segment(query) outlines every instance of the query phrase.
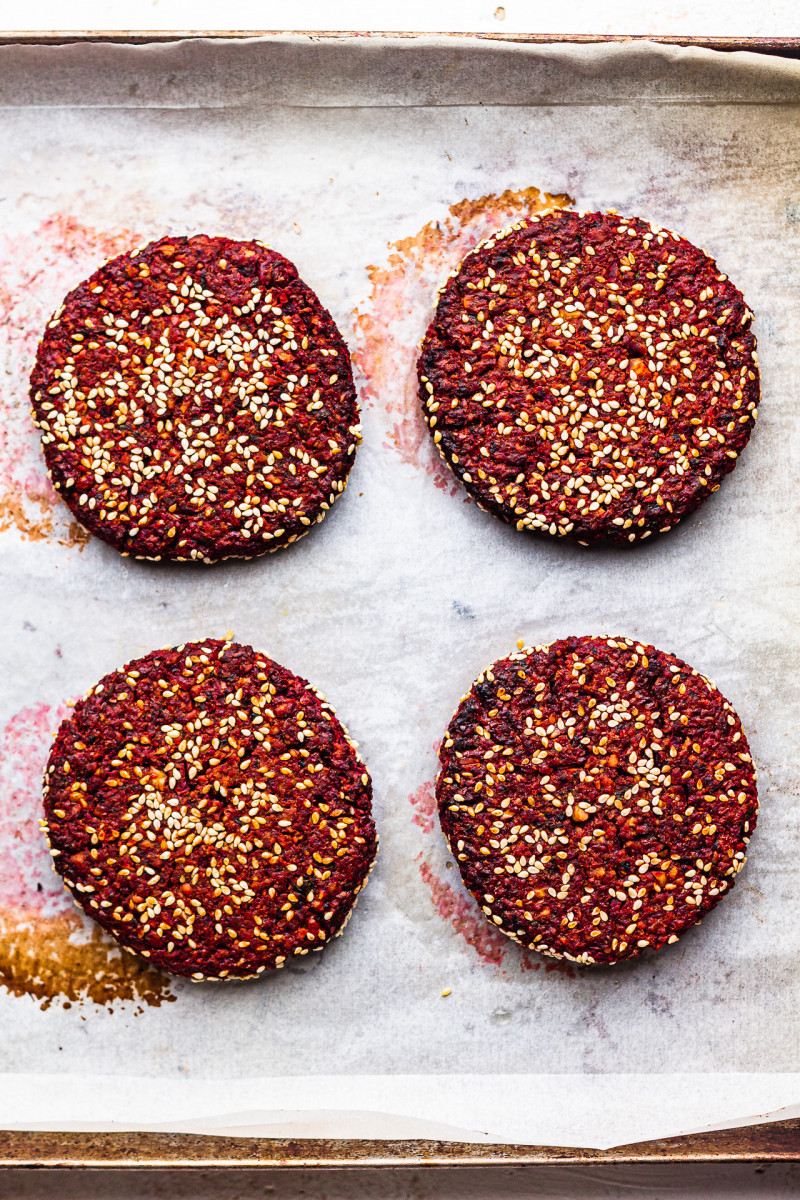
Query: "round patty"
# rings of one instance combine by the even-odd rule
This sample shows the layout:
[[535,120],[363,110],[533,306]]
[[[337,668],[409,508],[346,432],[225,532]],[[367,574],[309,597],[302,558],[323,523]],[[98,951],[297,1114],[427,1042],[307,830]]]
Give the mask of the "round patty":
[[342,929],[369,874],[377,850],[369,776],[333,710],[309,684],[248,646],[209,639],[171,649],[155,651],[106,676],[79,703],[57,733],[45,774],[43,826],[57,870],[79,905],[125,946],[168,972],[198,979],[248,977],[320,948]]
[[436,792],[442,828],[467,886],[495,927],[531,949],[583,963],[612,963],[673,942],[716,904],[745,862],[745,848],[756,823],[758,807],[755,770],[737,713],[708,680],[677,658],[626,638],[573,637],[511,655],[482,674],[459,706],[440,749],[441,767]]
[[321,520],[346,483],[360,435],[359,416],[348,351],[330,315],[288,260],[260,243],[202,236],[168,237],[113,259],[70,293],[49,324],[41,342],[31,380],[32,405],[52,481],[76,517],[89,530],[124,553],[142,558],[210,561],[257,555],[293,542]]
[[741,295],[709,256],[681,237],[635,218],[559,211],[536,216],[490,238],[468,254],[441,290],[436,313],[422,344],[418,367],[422,408],[442,456],[484,509],[521,529],[574,538],[586,544],[601,539],[628,543],[669,529],[719,487],[748,440],[757,413],[759,377],[751,314]]

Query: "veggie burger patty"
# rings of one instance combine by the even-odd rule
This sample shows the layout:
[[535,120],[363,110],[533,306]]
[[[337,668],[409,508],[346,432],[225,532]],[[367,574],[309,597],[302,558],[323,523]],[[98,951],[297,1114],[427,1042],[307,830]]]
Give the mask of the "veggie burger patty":
[[144,558],[212,561],[229,557],[251,557],[292,543],[321,519],[345,487],[360,434],[359,416],[348,351],[329,313],[286,258],[258,242],[200,235],[192,237],[167,237],[113,259],[72,291],[52,318],[41,341],[31,379],[32,406],[52,481],[74,515],[87,529],[126,554]]
[[197,979],[247,977],[284,965],[291,956],[318,950],[342,929],[369,874],[377,851],[369,775],[332,709],[309,684],[248,646],[209,639],[171,649],[157,650],[104,677],[79,703],[58,731],[45,771],[44,826],[55,868],[79,905],[120,942],[168,972]]
[[483,508],[520,529],[574,538],[585,544],[602,539],[629,543],[669,529],[719,487],[749,439],[759,400],[759,374],[750,312],[738,290],[710,257],[682,237],[640,220],[613,214],[560,211],[535,216],[492,236],[467,255],[440,292],[436,313],[421,346],[418,369],[422,410],[443,458]]
[[741,868],[758,809],[755,771],[739,717],[710,681],[676,657],[623,637],[571,637],[502,658],[480,676],[459,706],[442,743],[436,792],[441,825],[465,883],[492,924],[533,951],[585,963],[613,963],[674,941],[720,901]]

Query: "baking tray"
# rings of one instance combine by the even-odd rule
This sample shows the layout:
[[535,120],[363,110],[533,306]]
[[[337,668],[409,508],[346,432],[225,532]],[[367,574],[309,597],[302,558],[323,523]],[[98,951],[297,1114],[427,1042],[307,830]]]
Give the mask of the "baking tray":
[[[691,46],[726,52],[747,51],[790,57],[800,57],[800,37],[707,37],[671,35],[527,34],[480,33],[394,32],[369,31],[358,32],[327,31],[286,31],[292,33],[300,32],[311,37],[359,39],[401,38],[405,39],[432,38],[464,39],[537,45],[558,43],[580,45],[646,42],[664,45]],[[19,45],[62,45],[82,42],[119,43],[142,45],[197,38],[238,39],[242,37],[275,37],[279,32],[272,30],[182,30],[160,31],[135,30],[125,31],[109,30],[105,31],[57,31],[0,33],[0,44]]]
[[[488,1145],[441,1141],[241,1138],[177,1133],[99,1133],[0,1131],[0,1165],[11,1167],[230,1167],[455,1166],[665,1162],[800,1161],[800,1118],[624,1145],[605,1150],[502,1144]],[[593,35],[559,35],[447,34],[452,39],[476,37],[483,41],[575,45],[646,41],[729,52],[750,51],[789,58],[800,58],[800,38],[754,38],[640,37]],[[275,36],[272,31],[184,31],[32,32],[0,35],[0,45],[61,45],[79,42],[153,44],[183,39],[230,39]],[[326,33],[319,36],[340,39],[421,38],[436,34]]]

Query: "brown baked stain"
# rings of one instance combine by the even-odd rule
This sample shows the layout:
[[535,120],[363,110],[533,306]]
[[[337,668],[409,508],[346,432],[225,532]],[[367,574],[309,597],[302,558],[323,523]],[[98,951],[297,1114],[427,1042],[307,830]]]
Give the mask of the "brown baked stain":
[[42,776],[53,735],[70,708],[64,704],[50,706],[40,702],[17,711],[0,728],[0,959],[0,985],[16,996],[29,996],[46,1008],[55,1002],[68,1006],[81,1003],[110,1006],[127,1000],[156,1006],[176,998],[170,991],[170,978],[122,949],[99,926],[80,915],[68,893],[52,869],[50,855],[38,823],[42,817]]
[[438,288],[466,254],[482,240],[522,219],[555,208],[569,208],[574,202],[567,194],[550,194],[532,186],[452,203],[444,220],[427,222],[417,233],[389,244],[385,263],[366,267],[371,287],[369,299],[353,313],[356,335],[354,365],[360,377],[363,405],[386,413],[385,446],[395,451],[403,462],[430,475],[436,487],[456,495],[462,492],[454,478],[434,449],[419,408],[416,373],[417,347],[430,321]]
[[[28,540],[39,541],[47,539],[52,534],[53,522],[50,512],[52,505],[50,497],[36,492],[25,494],[19,485],[9,482],[0,497],[0,533],[14,527]],[[30,514],[32,509],[38,508],[41,515],[37,517]]]
[[90,537],[62,504],[49,479],[30,412],[28,382],[40,338],[50,317],[67,293],[109,258],[140,244],[143,238],[126,228],[105,230],[83,223],[72,215],[56,213],[42,221],[33,233],[0,237],[0,450],[0,533],[12,530],[28,542],[54,541],[65,546],[83,548]]
[[48,1009],[55,1001],[66,1007],[86,1002],[109,1008],[120,1001],[135,1001],[156,1007],[176,999],[170,988],[170,977],[119,948],[97,925],[88,931],[78,913],[63,913],[53,917],[6,911],[0,914],[0,985],[16,996],[28,996],[39,1001],[41,1009]]
[[[4,493],[0,493],[0,533],[14,528],[28,541],[38,541],[48,540],[53,536],[54,526],[52,511],[59,498],[51,487],[45,493],[34,490],[25,492],[20,486],[12,482]],[[89,532],[75,520],[70,520],[65,530],[61,529],[57,538],[58,543],[69,547],[77,546],[81,551],[91,538]]]
[[66,534],[64,538],[59,539],[61,544],[68,546],[77,546],[79,550],[83,550],[90,540],[91,536],[88,530],[75,520],[71,520],[68,525]]

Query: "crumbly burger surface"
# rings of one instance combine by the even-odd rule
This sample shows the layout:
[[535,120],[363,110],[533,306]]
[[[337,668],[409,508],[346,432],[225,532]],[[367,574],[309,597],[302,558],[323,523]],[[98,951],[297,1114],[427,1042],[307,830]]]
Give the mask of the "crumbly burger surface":
[[586,544],[603,539],[629,543],[669,529],[719,487],[749,439],[759,400],[759,375],[751,314],[738,290],[708,255],[680,236],[638,219],[610,214],[560,211],[535,216],[489,238],[467,255],[440,292],[436,313],[421,346],[418,369],[422,410],[443,458],[483,508],[520,529],[574,538]]
[[369,775],[332,709],[309,684],[248,646],[209,639],[171,649],[155,651],[106,676],[79,703],[58,731],[45,772],[44,825],[55,868],[79,905],[122,944],[168,972],[198,980],[248,977],[284,965],[289,958],[319,949],[342,929],[369,874],[377,849]]
[[202,236],[167,237],[111,260],[68,295],[43,334],[31,380],[32,405],[52,482],[76,517],[89,530],[124,553],[144,558],[212,561],[229,557],[251,557],[292,543],[320,520],[345,487],[361,431],[348,351],[331,317],[288,260],[259,242]]
[[740,721],[732,707],[708,680],[676,657],[624,637],[573,637],[510,655],[482,674],[459,706],[442,743],[436,793],[442,828],[466,885],[496,928],[532,950],[582,963],[613,963],[674,942],[720,901],[745,862],[745,850],[758,813],[756,775]]

